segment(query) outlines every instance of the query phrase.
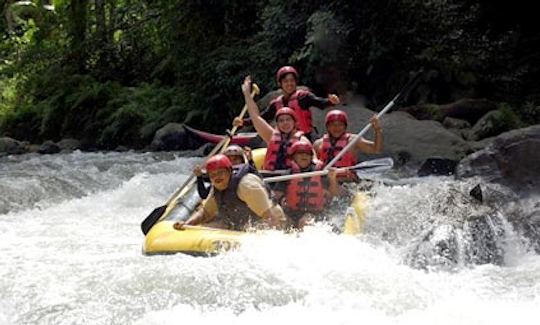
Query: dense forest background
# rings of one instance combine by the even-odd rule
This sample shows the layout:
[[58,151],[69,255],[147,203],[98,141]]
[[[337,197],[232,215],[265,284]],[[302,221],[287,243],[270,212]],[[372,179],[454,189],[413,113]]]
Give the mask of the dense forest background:
[[228,0],[47,0],[19,1],[1,0],[0,41],[0,135],[36,143],[48,139],[75,138],[90,146],[107,149],[122,145],[139,148],[149,143],[156,130],[169,122],[183,122],[210,131],[223,131],[244,104],[239,85],[246,74],[251,74],[265,93],[276,88],[274,73],[281,65],[292,64],[300,70],[302,84],[308,85],[318,94],[354,92],[365,95],[371,108],[376,110],[390,100],[413,72],[423,68],[425,73],[420,85],[408,99],[409,103],[447,103],[463,98],[486,98],[505,108],[519,126],[540,123],[540,35],[535,11],[524,1],[509,2],[442,0],[347,0],[325,1],[275,0],[248,1]]

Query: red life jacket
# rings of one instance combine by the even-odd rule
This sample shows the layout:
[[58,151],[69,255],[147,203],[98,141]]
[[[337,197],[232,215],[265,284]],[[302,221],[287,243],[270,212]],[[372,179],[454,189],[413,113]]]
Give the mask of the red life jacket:
[[305,110],[301,108],[298,99],[299,97],[303,97],[310,93],[305,90],[297,89],[289,98],[288,103],[284,104],[283,100],[284,96],[282,95],[273,100],[271,103],[275,105],[276,111],[283,107],[288,107],[294,110],[298,118],[297,125],[297,129],[307,134],[312,133],[312,114],[309,108]]
[[267,146],[266,154],[263,166],[263,169],[267,170],[286,169],[291,168],[291,160],[288,154],[288,148],[294,143],[300,140],[303,135],[303,133],[299,131],[295,131],[288,139],[283,139],[283,134],[276,129],[274,129],[270,141]]
[[[293,211],[314,212],[322,211],[325,203],[324,189],[321,176],[315,176],[308,178],[298,178],[290,180],[290,181],[287,187],[286,194],[287,208]],[[322,162],[310,165],[310,171],[318,170],[322,170],[323,166]],[[301,171],[297,164],[293,162],[291,170],[293,174],[301,172]]]
[[[322,144],[318,154],[319,159],[323,161],[324,165],[327,165],[334,157],[338,155],[341,151],[349,142],[354,136],[350,133],[344,133],[332,146],[330,139],[329,133],[324,134]],[[357,160],[353,153],[349,150],[332,166],[337,167],[343,167],[354,166]],[[338,179],[341,180],[356,181],[358,178],[356,174],[352,171],[342,172],[337,175]]]
[[[329,133],[325,133],[323,137],[322,145],[319,151],[319,159],[322,160],[325,165],[329,163],[335,156],[339,154],[344,147],[348,144],[353,135],[350,133],[345,133],[336,141],[334,145],[331,144]],[[352,166],[356,164],[356,158],[351,151],[347,151],[334,165],[336,167],[345,167]]]

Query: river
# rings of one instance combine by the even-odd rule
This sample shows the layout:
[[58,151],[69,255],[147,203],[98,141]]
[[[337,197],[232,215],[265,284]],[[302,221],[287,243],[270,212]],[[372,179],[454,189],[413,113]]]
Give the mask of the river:
[[327,225],[317,225],[296,236],[271,232],[244,245],[240,249],[210,258],[196,257],[181,254],[149,257],[141,254],[143,238],[139,224],[155,207],[163,204],[199,160],[168,153],[75,153],[70,154],[9,156],[0,158],[0,303],[0,324],[176,324],[189,322],[196,324],[287,324],[295,323],[342,324],[531,324],[540,314],[540,257],[529,250],[523,240],[506,224],[503,264],[458,264],[450,269],[414,268],[407,261],[408,248],[419,236],[425,223],[436,214],[454,213],[444,203],[454,188],[470,188],[474,183],[460,182],[444,177],[409,180],[401,185],[376,185],[373,190],[376,194],[369,205],[365,232],[358,236],[337,235]]

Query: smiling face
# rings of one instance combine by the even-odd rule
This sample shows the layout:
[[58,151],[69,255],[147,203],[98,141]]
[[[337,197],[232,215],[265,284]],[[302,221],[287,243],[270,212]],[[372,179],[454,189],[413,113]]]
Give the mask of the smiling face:
[[312,158],[312,152],[306,152],[298,151],[293,155],[293,159],[296,164],[302,169],[307,168],[311,164]]
[[288,95],[292,94],[296,90],[297,82],[293,74],[292,73],[288,73],[282,78],[280,82],[280,86],[284,93]]
[[293,131],[295,127],[295,123],[296,123],[293,117],[289,115],[284,114],[277,117],[276,121],[276,125],[279,131],[283,133],[288,134]]
[[227,189],[231,176],[232,171],[230,169],[226,168],[219,168],[208,172],[208,175],[210,179],[211,183],[217,190],[222,191],[226,189]]
[[326,125],[329,135],[334,138],[338,138],[344,134],[346,132],[347,126],[346,124],[340,121],[333,121],[331,122],[330,122]]

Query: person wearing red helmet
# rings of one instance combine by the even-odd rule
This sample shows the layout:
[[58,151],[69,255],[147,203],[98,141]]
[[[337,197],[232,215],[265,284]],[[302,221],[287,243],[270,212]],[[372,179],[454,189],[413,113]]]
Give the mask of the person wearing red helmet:
[[[228,157],[234,167],[243,164],[247,163],[256,166],[251,156],[251,151],[249,147],[243,148],[235,144],[230,144],[223,152],[223,154]],[[209,193],[211,187],[207,187],[205,183],[209,182],[208,176],[204,174],[200,165],[195,165],[193,172],[197,178],[197,188],[199,196],[203,199],[206,199]]]
[[[327,131],[322,138],[315,141],[314,147],[318,157],[326,165],[353,139],[355,135],[347,132],[348,118],[346,113],[340,110],[331,110],[326,114],[325,123]],[[379,120],[376,115],[369,120],[375,133],[375,138],[373,142],[361,137],[356,140],[356,144],[351,147],[348,152],[343,155],[334,165],[336,167],[345,167],[352,166],[356,164],[357,157],[360,152],[371,154],[382,152],[383,142],[382,132]],[[354,172],[350,171],[337,176],[340,181],[357,181],[358,179]]]
[[[267,150],[263,165],[263,169],[269,170],[284,169],[289,169],[291,161],[287,154],[288,148],[295,142],[300,140],[309,141],[297,128],[298,118],[297,114],[293,109],[286,107],[280,108],[276,113],[276,128],[272,127],[265,119],[261,117],[259,110],[256,103],[250,95],[251,87],[251,79],[248,75],[242,84],[242,88],[249,114],[253,122],[253,124],[258,134],[267,145]],[[242,120],[236,117],[233,122],[236,127],[242,125]]]
[[[312,115],[310,111],[310,107],[315,107],[321,110],[333,105],[339,104],[340,101],[338,95],[331,94],[326,98],[317,97],[311,92],[307,90],[297,88],[299,77],[297,70],[291,66],[283,66],[276,72],[276,81],[282,92],[280,96],[271,101],[269,105],[261,114],[266,120],[270,120],[280,108],[285,107],[292,108],[296,113],[298,118],[297,122],[298,126],[298,130],[302,131],[309,140],[313,140],[313,135]],[[245,122],[250,121],[247,118]]]
[[[293,223],[294,227],[301,229],[311,220],[313,216],[321,214],[333,196],[338,195],[341,191],[336,178],[336,173],[333,167],[329,172],[327,179],[320,176],[293,179],[279,186],[274,189],[276,196],[280,198],[286,213]],[[298,141],[289,148],[289,154],[293,160],[290,170],[290,174],[309,172],[318,170],[322,170],[323,166],[322,162],[314,159],[314,153],[312,144],[308,142]]]
[[210,158],[206,163],[206,169],[209,176],[213,192],[203,204],[203,208],[196,212],[186,221],[179,221],[174,224],[175,229],[182,230],[185,225],[195,225],[204,223],[211,227],[235,230],[244,230],[252,224],[264,220],[269,226],[278,227],[286,220],[282,209],[271,200],[270,194],[262,179],[253,166],[246,164],[239,165],[238,169],[233,171],[233,166],[228,157],[223,154],[219,154]]

